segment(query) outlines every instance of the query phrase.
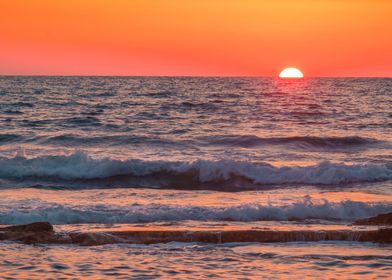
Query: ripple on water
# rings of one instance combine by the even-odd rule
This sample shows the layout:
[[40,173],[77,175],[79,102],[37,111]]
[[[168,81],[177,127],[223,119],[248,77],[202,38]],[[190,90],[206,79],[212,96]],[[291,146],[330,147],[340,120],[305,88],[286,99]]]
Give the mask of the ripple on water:
[[[1,260],[1,265],[12,265],[12,269],[0,271],[0,275],[4,278],[8,277],[21,278],[30,276],[34,279],[46,278],[61,273],[65,278],[82,277],[104,277],[110,279],[125,278],[129,277],[146,278],[158,277],[201,278],[215,277],[231,279],[238,279],[245,277],[267,278],[308,275],[314,278],[323,277],[327,273],[332,277],[356,278],[362,275],[372,278],[388,277],[392,263],[390,246],[381,246],[365,243],[335,242],[315,243],[311,244],[298,242],[286,244],[262,244],[252,243],[244,245],[221,245],[177,243],[154,245],[109,245],[93,247],[63,246],[34,246],[11,243],[0,243],[0,254],[8,258]],[[360,254],[372,257],[371,261],[367,258],[360,258]],[[336,255],[331,254],[332,250]]]

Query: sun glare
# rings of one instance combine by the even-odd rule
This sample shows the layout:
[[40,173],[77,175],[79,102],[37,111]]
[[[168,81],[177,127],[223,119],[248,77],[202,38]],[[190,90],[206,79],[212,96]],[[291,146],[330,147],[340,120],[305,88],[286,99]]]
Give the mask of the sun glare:
[[285,69],[279,74],[279,78],[303,78],[304,76],[302,72],[298,69],[296,68],[290,67]]

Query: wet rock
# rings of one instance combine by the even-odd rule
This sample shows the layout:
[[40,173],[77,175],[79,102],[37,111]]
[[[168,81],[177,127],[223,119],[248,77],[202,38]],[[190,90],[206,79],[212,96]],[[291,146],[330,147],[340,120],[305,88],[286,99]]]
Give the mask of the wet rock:
[[203,239],[195,235],[203,235],[203,232],[193,232],[181,230],[133,230],[131,231],[119,231],[109,232],[110,235],[116,236],[130,243],[154,244],[155,243],[181,242],[209,242],[208,238],[210,238],[213,234],[207,231],[205,232],[208,239]]
[[67,234],[61,233],[56,233],[53,228],[51,224],[47,222],[37,222],[35,223],[27,224],[23,225],[9,226],[0,228],[0,240],[4,240],[15,241],[24,243],[28,244],[43,243],[71,243],[71,240]]
[[310,230],[298,231],[253,230],[234,230],[212,231],[178,231],[174,230],[158,231],[134,231],[112,232],[109,235],[121,237],[123,242],[148,244],[173,242],[192,242],[215,243],[244,242],[290,242],[301,241],[305,242],[324,241],[362,241],[371,242],[392,243],[392,229],[380,229],[378,230],[361,231],[349,230],[336,230],[314,231]]
[[53,227],[50,223],[46,222],[36,222],[34,223],[22,225],[8,226],[0,229],[2,231],[21,232],[52,232],[54,231]]
[[365,219],[358,220],[354,222],[354,225],[360,225],[379,226],[392,226],[392,212],[390,213],[377,215],[377,216]]
[[385,228],[375,231],[369,231],[362,234],[358,241],[368,242],[387,243],[392,243],[392,228]]
[[[132,243],[147,244],[177,242],[192,242],[215,243],[240,242],[282,242],[305,241],[350,241],[369,242],[392,243],[392,227],[370,230],[308,230],[286,231],[257,229],[247,230],[201,230],[197,231],[168,229],[164,230],[141,230],[94,232],[55,232],[51,224],[44,222],[25,225],[11,226],[0,228],[0,240],[16,241],[28,244],[34,244],[38,243],[47,244],[51,243],[60,244],[75,244],[87,246],[121,243]],[[390,218],[389,214],[376,216],[378,222],[387,223]],[[376,222],[368,218],[365,223]]]
[[106,233],[98,232],[100,233],[86,233],[80,232],[82,233],[70,233],[69,236],[72,241],[72,243],[74,243],[85,246],[92,246],[109,244],[122,243],[131,243],[124,240],[119,237]]

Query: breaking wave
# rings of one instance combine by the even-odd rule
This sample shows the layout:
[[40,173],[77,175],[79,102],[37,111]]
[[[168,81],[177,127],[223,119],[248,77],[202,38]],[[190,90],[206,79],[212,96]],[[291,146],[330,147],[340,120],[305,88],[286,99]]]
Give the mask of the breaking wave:
[[316,219],[338,221],[352,221],[392,211],[392,204],[374,203],[372,204],[354,201],[332,202],[325,200],[320,203],[315,203],[309,197],[303,200],[289,205],[279,206],[252,204],[245,204],[236,206],[224,207],[190,206],[180,206],[156,204],[145,205],[133,204],[117,206],[102,204],[73,207],[39,201],[28,200],[28,204],[20,200],[10,208],[3,207],[0,213],[0,224],[20,224],[41,221],[47,221],[54,224],[77,224],[90,223],[119,224],[167,221],[184,221],[188,220],[201,221],[240,221],[244,222],[259,221],[279,221]]
[[0,179],[13,180],[37,180],[78,181],[101,180],[111,178],[121,178],[123,182],[133,178],[151,179],[156,178],[170,178],[185,185],[195,185],[207,183],[220,184],[240,181],[256,185],[297,184],[328,185],[336,185],[360,182],[371,182],[392,180],[392,163],[379,164],[369,163],[350,165],[333,163],[327,161],[311,166],[291,166],[277,167],[264,162],[254,163],[250,162],[226,160],[214,161],[200,160],[191,162],[147,161],[138,159],[118,160],[108,158],[100,159],[95,159],[82,152],[76,152],[70,155],[52,156],[46,156],[31,158],[19,155],[12,158],[0,158]]

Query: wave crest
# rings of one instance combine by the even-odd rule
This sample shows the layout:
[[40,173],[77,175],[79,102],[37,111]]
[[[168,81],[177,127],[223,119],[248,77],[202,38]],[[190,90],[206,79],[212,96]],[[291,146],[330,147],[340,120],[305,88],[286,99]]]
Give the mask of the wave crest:
[[86,180],[105,179],[122,176],[124,180],[131,178],[170,178],[183,184],[195,185],[207,183],[224,183],[228,184],[240,181],[256,185],[299,184],[332,185],[345,184],[359,182],[370,182],[392,180],[392,164],[375,164],[371,163],[350,165],[332,163],[327,161],[311,166],[292,166],[276,167],[263,161],[258,163],[227,160],[213,161],[201,160],[190,162],[152,161],[146,161],[138,159],[118,160],[108,158],[100,159],[95,159],[82,152],[77,152],[70,155],[58,156],[46,156],[28,159],[24,156],[18,155],[12,158],[0,158],[0,178],[11,180],[34,179],[54,179],[67,181],[74,180]]
[[13,210],[0,210],[0,224],[11,224],[30,223],[40,221],[47,221],[54,224],[80,224],[87,223],[122,224],[144,222],[179,221],[193,220],[198,221],[240,221],[244,222],[261,221],[286,221],[291,220],[302,221],[310,219],[352,221],[392,211],[392,204],[375,203],[371,204],[356,201],[330,202],[326,200],[320,203],[315,203],[309,197],[290,205],[280,206],[248,204],[226,207],[184,206],[178,206],[159,204],[142,205],[138,204],[132,204],[123,206],[103,205],[92,205],[76,208],[53,203],[45,203],[41,201],[28,200],[29,209],[26,209],[26,203],[13,205]]

